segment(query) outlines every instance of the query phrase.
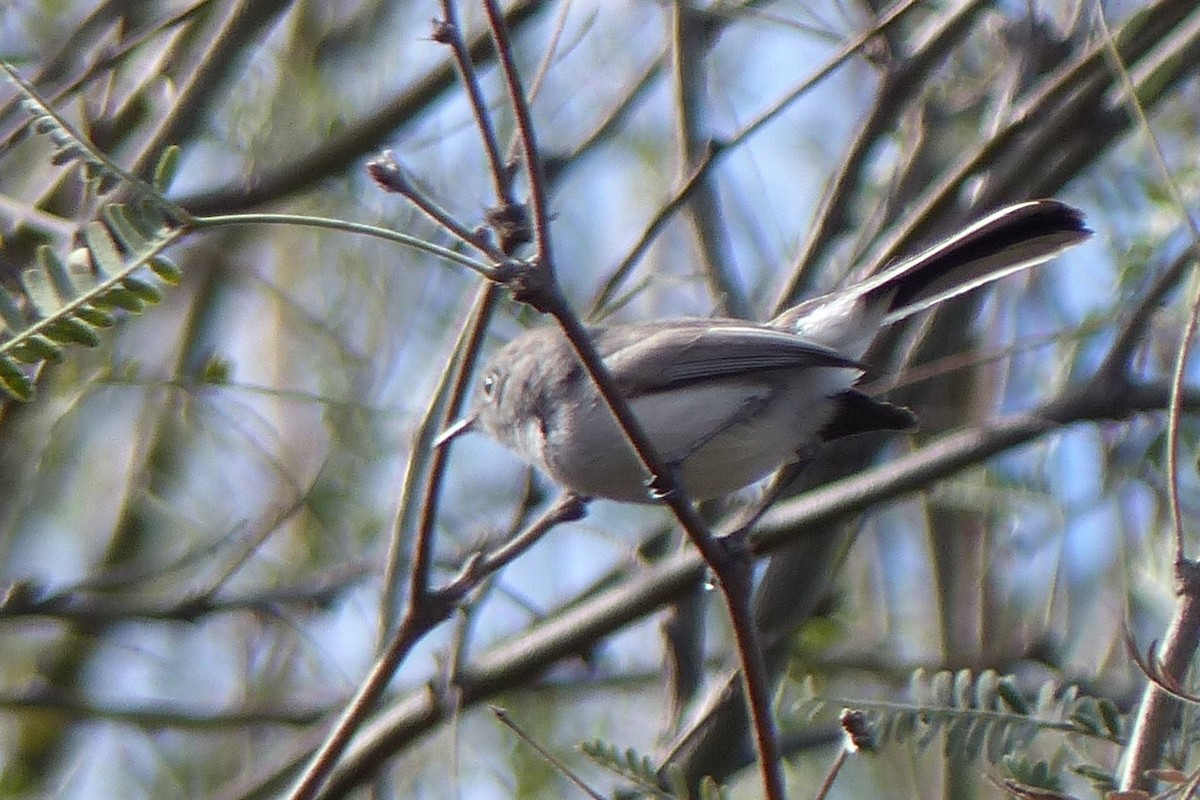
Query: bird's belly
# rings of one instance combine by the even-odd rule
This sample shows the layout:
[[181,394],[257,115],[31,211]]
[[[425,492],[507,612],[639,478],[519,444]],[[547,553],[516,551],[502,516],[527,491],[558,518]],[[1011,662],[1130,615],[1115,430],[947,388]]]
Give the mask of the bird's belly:
[[[659,455],[678,470],[677,474],[689,498],[698,500],[714,498],[743,488],[795,458],[797,451],[816,437],[832,409],[826,397],[850,384],[857,375],[853,370],[829,369],[823,381],[808,373],[803,384],[748,382],[709,383],[633,399],[631,406]],[[638,503],[656,502],[646,483],[646,471],[606,406],[598,398],[596,403],[573,409],[552,427],[557,440],[547,442],[544,459],[556,481],[579,494]]]
[[763,478],[781,466],[794,460],[807,436],[793,436],[792,432],[772,437],[769,443],[763,442],[754,430],[746,430],[749,426],[736,426],[687,458],[683,463],[680,478],[689,498],[700,500],[714,498],[734,492]]

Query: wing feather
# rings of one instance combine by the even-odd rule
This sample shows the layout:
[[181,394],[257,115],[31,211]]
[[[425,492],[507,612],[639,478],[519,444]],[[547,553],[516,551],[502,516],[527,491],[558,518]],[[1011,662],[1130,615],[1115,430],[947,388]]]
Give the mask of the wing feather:
[[667,325],[654,324],[627,326],[612,330],[613,337],[606,331],[597,331],[597,340],[606,363],[625,392],[631,397],[706,380],[737,377],[768,371],[810,368],[845,368],[862,370],[862,365],[826,347],[803,340],[792,333],[731,320],[677,320]]

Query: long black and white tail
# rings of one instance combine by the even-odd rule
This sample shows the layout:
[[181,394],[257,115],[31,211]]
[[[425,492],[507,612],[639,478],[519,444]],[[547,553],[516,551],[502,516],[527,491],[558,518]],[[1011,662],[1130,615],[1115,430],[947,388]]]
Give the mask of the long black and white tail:
[[851,287],[805,302],[779,315],[772,324],[856,359],[860,358],[882,327],[982,285],[1049,260],[1091,235],[1079,210],[1055,200],[1036,200],[1009,206],[987,216],[925,250],[895,264]]

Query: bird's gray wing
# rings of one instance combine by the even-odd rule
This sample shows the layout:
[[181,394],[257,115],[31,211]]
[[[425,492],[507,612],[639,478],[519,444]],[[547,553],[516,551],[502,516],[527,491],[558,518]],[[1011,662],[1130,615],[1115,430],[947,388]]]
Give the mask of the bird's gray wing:
[[674,320],[667,323],[628,326],[612,329],[612,336],[600,331],[597,340],[606,364],[628,397],[708,380],[739,377],[766,371],[812,368],[839,368],[862,369],[862,365],[828,348],[804,340],[788,332],[725,320]]

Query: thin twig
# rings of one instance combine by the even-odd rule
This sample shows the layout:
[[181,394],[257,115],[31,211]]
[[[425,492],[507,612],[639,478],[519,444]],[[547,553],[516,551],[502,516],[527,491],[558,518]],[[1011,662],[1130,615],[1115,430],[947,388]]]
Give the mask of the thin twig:
[[[326,779],[338,762],[351,739],[379,700],[396,671],[413,646],[457,609],[465,596],[517,555],[509,548],[501,548],[500,557],[478,556],[468,560],[457,575],[443,587],[434,591],[411,592],[404,614],[392,638],[371,669],[288,796],[292,800],[309,800],[317,795]],[[534,533],[524,532],[516,537],[527,548],[547,531],[563,521],[578,518],[578,503],[559,502],[529,527]],[[422,552],[431,546],[431,535],[419,536],[413,562],[430,557]],[[414,586],[418,583],[417,566],[412,569]]]
[[527,282],[519,287],[536,308],[555,317],[651,477],[651,493],[668,503],[693,545],[713,571],[726,602],[742,662],[748,708],[753,721],[767,800],[783,800],[783,783],[777,743],[769,709],[768,684],[750,608],[751,589],[749,556],[740,540],[720,542],[711,536],[694,506],[679,487],[674,474],[653,447],[638,419],[633,415],[603,363],[589,335],[565,299],[557,283],[553,261],[543,171],[532,119],[496,0],[484,0],[514,114],[529,177],[537,253],[534,268],[523,276]]
[[468,48],[464,39],[453,0],[441,0],[443,21],[435,22],[434,40],[450,46],[457,73],[470,102],[477,129],[481,137],[493,180],[494,193],[503,205],[515,205],[515,200],[512,194],[512,181],[506,178],[510,173],[501,155],[499,143]]
[[[248,183],[240,176],[222,186],[180,197],[179,203],[194,213],[230,213],[260,206],[290,195],[329,177],[340,174],[352,168],[389,138],[398,136],[397,131],[421,118],[431,105],[456,84],[453,64],[443,63],[430,70],[397,95],[385,97],[371,110],[345,125],[313,147],[268,170],[259,170],[253,183]],[[526,26],[550,6],[542,0],[515,0],[507,9],[507,20],[514,28]],[[481,61],[490,57],[490,42],[485,34],[470,41],[469,52],[472,61]]]
[[489,28],[509,95],[509,101],[516,119],[522,155],[529,181],[537,262],[544,268],[549,264],[553,264],[549,226],[550,218],[547,206],[548,198],[545,185],[544,172],[530,111],[515,62],[503,14],[496,0],[485,0],[485,9],[489,19]]
[[860,189],[869,157],[899,117],[909,109],[909,100],[922,90],[926,76],[946,55],[951,47],[965,36],[976,16],[990,4],[982,0],[974,0],[955,11],[922,49],[897,65],[890,64],[882,80],[870,112],[857,131],[823,197],[803,248],[795,260],[790,274],[778,295],[771,316],[777,315],[796,302],[803,278],[811,267],[820,260],[838,235],[847,227],[853,190]]
[[849,756],[848,750],[844,747],[839,749],[834,761],[823,780],[822,784],[815,796],[814,800],[825,800],[835,781],[837,776],[847,760]]
[[765,798],[769,800],[785,800],[786,796],[781,755],[770,704],[771,681],[764,658],[759,632],[753,614],[753,563],[742,536],[733,536],[718,541],[739,548],[738,557],[727,560],[722,568],[713,568],[729,614],[742,674],[743,687]]
[[497,706],[492,706],[491,711],[496,718],[519,738],[538,753],[544,760],[557,770],[589,797],[595,800],[605,800],[605,798],[588,785],[560,759],[556,757],[513,721],[505,709]]
[[480,569],[490,573],[496,572],[517,558],[539,540],[550,528],[547,522],[557,523],[582,518],[585,512],[584,500],[568,492],[561,495],[544,514],[541,521],[530,525],[522,532],[505,540],[499,547],[482,558],[480,565]]
[[458,23],[453,0],[441,0],[445,17],[443,22],[435,25],[435,40],[451,45],[459,76],[466,90],[483,143],[496,196],[496,205],[488,211],[487,218],[496,234],[501,252],[510,256],[530,240],[526,208],[516,200],[514,193],[515,170],[508,159],[502,157],[497,136],[485,103],[478,73],[470,57]]
[[437,224],[466,244],[487,254],[497,263],[503,263],[507,258],[505,252],[479,233],[457,219],[414,182],[392,151],[386,151],[366,163],[367,172],[381,188],[399,194],[408,200]]
[[709,171],[718,153],[718,148],[710,143],[703,157],[669,199],[646,225],[638,239],[617,265],[609,271],[609,276],[589,304],[588,317],[592,318],[602,315],[606,307],[611,301],[628,275],[632,271],[658,235],[676,213],[689,200]]
[[893,5],[883,10],[869,28],[852,39],[814,73],[789,92],[763,111],[726,143],[731,149],[745,142],[774,120],[815,85],[823,80],[860,52],[870,41],[892,27],[910,11],[921,4],[918,0],[901,0]]
[[[410,458],[406,467],[396,514],[389,540],[379,621],[379,643],[384,643],[396,617],[395,599],[406,544],[411,534],[417,538],[431,535],[432,517],[429,512],[435,507],[448,455],[448,447],[435,448],[433,444],[437,436],[461,411],[469,382],[497,296],[496,286],[489,283],[481,286],[453,351],[455,355],[443,373],[426,412],[414,433]],[[428,554],[419,565],[415,558],[409,576],[410,592],[419,586],[422,593],[427,590]]]
[[[701,116],[706,87],[704,66],[711,41],[706,14],[692,8],[689,2],[676,2],[672,11],[672,61],[678,119],[677,125],[680,150],[680,175],[692,172],[697,164],[708,159],[706,139],[702,132]],[[719,315],[745,318],[750,316],[750,306],[735,280],[728,238],[723,228],[718,193],[710,176],[700,181],[687,205],[687,213],[700,252],[701,270],[707,282],[709,294]]]
[[398,667],[413,646],[431,628],[446,617],[452,609],[435,610],[410,605],[395,634],[379,657],[327,737],[310,761],[294,787],[288,794],[289,800],[309,800],[315,796],[352,737],[384,691]]
[[[559,11],[549,37],[546,48],[530,83],[529,92],[526,98],[527,103],[532,104],[540,92],[551,67],[566,25],[566,21],[571,10],[571,0],[564,0],[559,6]],[[513,162],[516,158],[521,145],[520,130],[514,130],[508,146],[508,162]],[[543,169],[545,169],[545,160],[543,156]]]
[[599,145],[610,140],[622,124],[628,120],[640,101],[649,95],[664,67],[666,52],[665,48],[651,58],[641,73],[622,94],[620,99],[590,133],[586,134],[572,146],[569,152],[561,156],[544,157],[547,178],[553,183],[559,180],[567,168],[581,163],[584,155],[596,151]]
[[[1178,449],[1178,432],[1181,416],[1181,403],[1186,369],[1197,329],[1200,324],[1200,292],[1193,299],[1190,313],[1172,375],[1172,400],[1168,413],[1167,440],[1168,472],[1168,492],[1176,544],[1175,558],[1177,563],[1186,559],[1184,532],[1179,496]],[[1166,163],[1165,157],[1137,95],[1137,90],[1122,59],[1106,20],[1102,5],[1098,1],[1095,6],[1096,14],[1107,56],[1111,59],[1125,93],[1128,104],[1146,138],[1166,189],[1190,230],[1193,256],[1200,252],[1200,225],[1187,210],[1188,206],[1179,187]]]
[[190,709],[163,702],[148,702],[140,704],[124,704],[106,703],[74,696],[65,692],[45,686],[25,691],[0,691],[0,709],[7,711],[27,710],[45,713],[50,712],[90,723],[100,720],[134,726],[149,731],[168,729],[175,731],[185,730],[227,732],[235,728],[247,728],[267,725],[290,726],[307,726],[318,722],[329,712],[328,708],[296,708],[286,701],[278,707],[243,707],[220,711]]
[[709,172],[726,156],[741,146],[816,85],[860,51],[872,39],[898,22],[906,12],[918,5],[918,0],[901,0],[884,11],[870,29],[857,36],[813,74],[762,112],[730,139],[710,142],[706,156],[696,167],[681,186],[654,216],[630,252],[612,272],[601,291],[589,306],[594,315],[618,292],[621,279],[627,274],[674,212],[681,208],[703,182]]
[[[416,608],[425,602],[429,592],[429,571],[432,561],[434,531],[441,486],[449,453],[449,447],[438,447],[433,449],[430,466],[416,531],[417,538],[410,570],[409,604]],[[454,378],[442,423],[456,417],[464,407],[469,383],[496,297],[495,286],[481,286],[472,322],[463,336],[463,357],[460,368]]]
[[[905,495],[1073,423],[1124,418],[1133,414],[1166,408],[1170,390],[1166,384],[1120,383],[1099,396],[1087,385],[1073,387],[1027,413],[1017,414],[974,428],[947,434],[916,451],[779,504],[762,519],[749,546],[760,556],[795,543],[798,538]],[[523,682],[564,658],[574,658],[614,631],[674,601],[692,589],[707,569],[698,552],[686,549],[631,576],[627,581],[571,604],[517,636],[479,654],[460,669],[464,703],[475,704]],[[436,698],[424,689],[392,702],[389,712],[366,729],[330,778],[325,796],[339,796],[368,778],[384,760],[445,718]],[[1186,400],[1189,410],[1200,410],[1200,392],[1191,392]]]
[[1097,372],[1110,375],[1126,374],[1132,366],[1132,361],[1142,336],[1165,298],[1186,277],[1188,269],[1194,266],[1197,259],[1194,249],[1190,248],[1179,254],[1166,268],[1160,271],[1149,288],[1142,295],[1114,338],[1114,342]]
[[289,583],[276,584],[262,590],[216,595],[209,592],[162,599],[89,593],[78,588],[62,590],[48,596],[41,595],[37,586],[27,582],[10,583],[0,591],[0,619],[43,618],[71,621],[92,629],[137,620],[168,622],[193,622],[207,616],[249,611],[263,613],[289,606],[303,607],[328,603],[366,578],[373,568],[365,561],[339,565],[327,572]]
[[[1187,559],[1179,489],[1179,429],[1182,413],[1186,370],[1200,320],[1200,292],[1192,298],[1190,312],[1171,377],[1171,397],[1168,410],[1167,441],[1168,498],[1175,538],[1176,609],[1160,650],[1161,675],[1168,679],[1181,681],[1200,643],[1200,570],[1195,562]],[[1147,789],[1153,782],[1147,771],[1157,765],[1164,743],[1172,728],[1177,701],[1155,682],[1149,681],[1146,686],[1135,720],[1121,778],[1121,789]],[[1178,186],[1167,165],[1161,149],[1138,98],[1136,89],[1118,50],[1101,4],[1096,2],[1095,12],[1103,44],[1125,91],[1125,98],[1150,146],[1152,154],[1170,196],[1190,227],[1193,257],[1200,250],[1200,228],[1190,214]]]

